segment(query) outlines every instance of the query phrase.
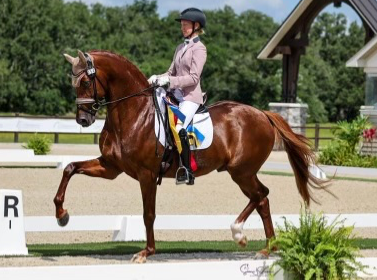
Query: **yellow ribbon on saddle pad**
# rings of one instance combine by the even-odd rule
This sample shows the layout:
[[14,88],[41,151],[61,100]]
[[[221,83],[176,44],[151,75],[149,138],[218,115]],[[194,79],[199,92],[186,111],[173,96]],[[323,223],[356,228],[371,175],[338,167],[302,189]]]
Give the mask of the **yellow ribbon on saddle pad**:
[[177,131],[176,130],[174,116],[174,114],[170,106],[167,106],[168,110],[168,113],[169,123],[174,139],[176,143],[179,154],[181,154],[182,150],[182,146],[181,143],[180,138]]
[[201,143],[199,141],[196,134],[194,133],[196,132],[188,132],[190,145],[191,146],[199,147]]

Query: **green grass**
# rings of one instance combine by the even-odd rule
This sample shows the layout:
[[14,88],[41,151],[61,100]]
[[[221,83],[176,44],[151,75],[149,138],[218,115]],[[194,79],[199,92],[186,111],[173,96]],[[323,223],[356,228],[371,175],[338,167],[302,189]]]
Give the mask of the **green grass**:
[[[319,133],[319,137],[329,137],[333,138],[334,137],[332,129],[320,129]],[[305,126],[314,127],[310,129],[306,129],[306,137],[311,138],[311,137],[315,137],[315,128],[314,130],[315,124],[313,123],[309,123]],[[319,149],[323,148],[324,147],[329,144],[331,140],[320,140],[319,143]],[[320,127],[335,127],[336,125],[336,123],[322,123],[321,122]],[[313,139],[310,140],[312,143],[314,147],[314,141]]]
[[[29,253],[35,256],[78,256],[94,254],[99,255],[109,255],[107,254],[117,255],[134,254],[145,248],[146,242],[107,242],[105,243],[94,243],[72,244],[48,244],[28,245]],[[160,253],[183,253],[214,252],[240,252],[255,251],[263,249],[265,246],[266,242],[262,240],[260,241],[250,241],[246,248],[241,248],[231,241],[205,241],[193,242],[179,241],[175,242],[157,241],[156,244],[156,250]]]
[[[376,182],[377,184],[377,179],[360,178],[352,177],[348,177],[336,176],[332,179],[335,180],[340,180],[353,181],[372,182]],[[259,171],[258,173],[266,175],[279,176],[283,176],[292,177],[295,175],[292,173],[281,172],[269,171]]]
[[[92,134],[59,134],[59,143],[66,144],[93,144],[94,142],[94,135]],[[12,133],[0,133],[0,143],[13,143],[14,141],[14,134]],[[20,133],[19,136],[19,143],[25,143],[35,134],[33,133]],[[45,134],[41,133],[37,135],[45,136],[52,142],[50,143],[54,143],[54,134]]]
[[[48,256],[82,256],[95,254],[96,255],[124,255],[136,253],[145,248],[145,242],[107,242],[103,243],[93,243],[71,244],[40,244],[28,245],[29,253],[33,256],[47,257]],[[175,242],[157,241],[156,244],[156,249],[158,253],[186,253],[235,252],[244,252],[257,251],[263,249],[265,246],[265,241],[261,240],[256,241],[249,241],[249,242],[246,248],[240,248],[232,241],[198,241],[194,242],[180,241]],[[353,242],[355,246],[359,247],[361,249],[377,249],[377,239],[355,239]]]

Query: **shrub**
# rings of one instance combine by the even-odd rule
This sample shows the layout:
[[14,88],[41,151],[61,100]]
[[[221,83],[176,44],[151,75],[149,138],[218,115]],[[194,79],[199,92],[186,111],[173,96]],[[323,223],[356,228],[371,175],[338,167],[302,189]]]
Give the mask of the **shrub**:
[[25,148],[29,149],[33,149],[35,155],[45,155],[50,152],[51,143],[50,142],[45,136],[39,136],[38,134],[34,134],[28,141],[26,146],[22,146]]
[[350,123],[344,121],[338,122],[334,132],[335,140],[331,141],[330,144],[325,147],[319,155],[319,162],[322,164],[344,166],[373,167],[377,167],[377,158],[372,156],[366,156],[360,155],[358,150],[356,148],[362,137],[366,135],[366,130],[371,126],[367,119],[367,118],[360,116]]
[[341,166],[348,166],[367,167],[369,168],[373,167],[377,167],[377,157],[369,156],[365,155],[361,155],[355,152],[351,152],[349,148],[346,143],[338,141],[333,141],[320,153],[319,157],[319,161],[321,164]]
[[358,116],[356,119],[351,122],[341,121],[337,123],[336,129],[334,133],[336,140],[343,142],[346,144],[351,153],[355,152],[356,146],[359,142],[363,134],[364,130],[369,128],[371,125],[366,117]]
[[307,280],[316,279],[356,279],[358,271],[365,271],[366,266],[356,261],[359,249],[353,246],[351,236],[354,227],[343,227],[343,221],[336,220],[328,225],[327,221],[323,214],[313,214],[306,207],[300,214],[299,227],[295,227],[292,223],[285,221],[283,227],[278,227],[277,232],[277,237],[270,242],[270,248],[275,247],[279,248],[278,255],[281,257],[272,266],[279,266],[286,272],[293,274],[296,279],[303,279]]

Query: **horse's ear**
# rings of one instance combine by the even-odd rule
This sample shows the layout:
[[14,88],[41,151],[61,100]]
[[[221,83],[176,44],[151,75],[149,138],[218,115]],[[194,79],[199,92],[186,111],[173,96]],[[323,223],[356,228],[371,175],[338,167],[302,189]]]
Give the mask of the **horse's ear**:
[[66,59],[69,63],[73,65],[74,64],[74,60],[75,58],[67,54],[63,54]]
[[86,67],[86,59],[84,53],[82,51],[78,50],[78,55],[80,60],[80,64],[84,67]]

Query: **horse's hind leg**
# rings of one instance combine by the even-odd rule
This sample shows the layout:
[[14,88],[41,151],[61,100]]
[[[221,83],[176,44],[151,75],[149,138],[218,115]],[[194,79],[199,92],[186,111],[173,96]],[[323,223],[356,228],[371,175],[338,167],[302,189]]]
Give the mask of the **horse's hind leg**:
[[[275,235],[272,220],[269,203],[267,196],[260,201],[260,202],[257,208],[256,209],[262,220],[266,237],[266,248],[258,252],[258,254],[264,256],[268,256],[269,254],[269,242]],[[257,179],[260,185],[261,185],[267,189],[261,182]],[[273,248],[274,251],[277,248]]]
[[232,178],[240,187],[243,193],[249,198],[249,202],[245,208],[231,226],[232,234],[234,239],[236,243],[243,247],[247,246],[247,240],[246,236],[242,233],[243,225],[247,219],[256,208],[262,219],[264,227],[267,240],[268,240],[274,236],[274,233],[267,196],[269,192],[268,188],[263,185],[258,179],[256,175],[251,176],[245,176],[245,173],[241,176],[237,176],[235,172],[230,172]]

